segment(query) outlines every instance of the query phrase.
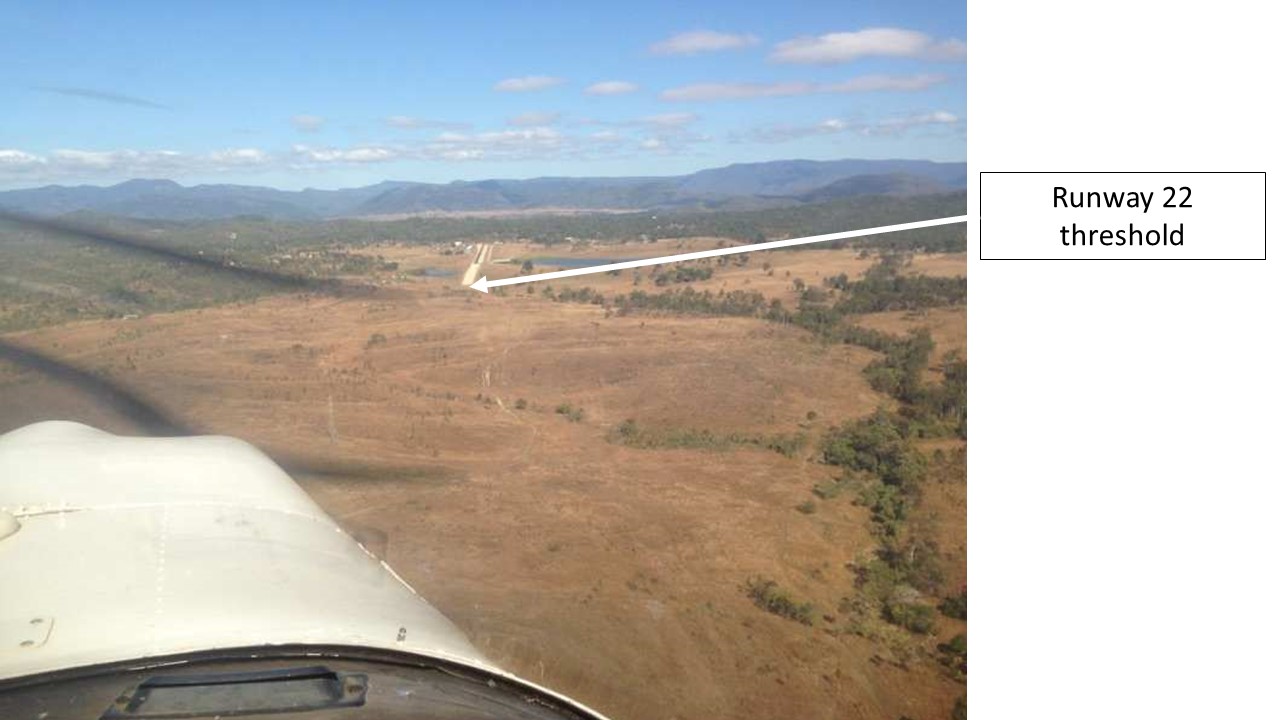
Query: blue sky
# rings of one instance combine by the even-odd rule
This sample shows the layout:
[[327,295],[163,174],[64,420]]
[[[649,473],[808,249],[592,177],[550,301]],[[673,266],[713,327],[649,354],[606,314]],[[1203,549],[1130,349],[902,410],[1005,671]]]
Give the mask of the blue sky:
[[219,182],[262,184],[284,188],[357,186],[389,179],[427,181],[556,175],[667,175],[739,162],[789,158],[965,158],[965,4],[953,1],[766,3],[741,2],[557,3],[134,3],[1,2],[7,25],[0,66],[0,187],[114,182],[132,177],[168,177],[184,183]]

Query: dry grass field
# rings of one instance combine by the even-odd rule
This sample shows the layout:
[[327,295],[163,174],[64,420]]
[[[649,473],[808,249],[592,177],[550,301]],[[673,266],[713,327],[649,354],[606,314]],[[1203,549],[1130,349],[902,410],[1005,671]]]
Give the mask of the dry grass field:
[[[927,658],[899,663],[881,642],[842,631],[840,603],[853,582],[847,566],[874,549],[866,510],[844,498],[818,502],[811,513],[797,510],[835,470],[812,459],[825,429],[893,402],[870,388],[860,370],[878,355],[859,347],[821,344],[805,331],[755,319],[611,314],[599,306],[551,302],[536,283],[487,296],[459,287],[456,277],[410,277],[363,297],[281,295],[249,303],[123,320],[82,322],[5,335],[4,341],[59,358],[118,386],[194,431],[242,436],[279,458],[326,509],[468,633],[483,652],[511,670],[573,696],[617,718],[945,718],[965,688]],[[72,383],[0,361],[0,432],[46,418],[76,419],[121,433],[139,432],[137,423]],[[751,254],[745,265],[721,267],[697,289],[752,289],[794,304],[794,279],[814,284],[841,271],[854,277],[875,262],[850,250],[809,250]],[[637,449],[609,441],[610,432],[628,418],[645,427],[736,433],[804,433],[808,445],[792,458],[756,446],[721,449]],[[923,517],[937,529],[951,591],[964,585],[964,484],[931,484],[922,501]],[[864,325],[899,334],[921,325],[933,332],[940,353],[965,347],[965,312],[963,308],[866,316]],[[764,612],[749,599],[743,585],[753,576],[767,577],[818,610],[812,626]],[[461,273],[469,259],[400,246],[374,249],[408,273],[429,267]],[[708,239],[586,248],[583,257],[632,258],[714,247]],[[560,284],[625,294],[637,281],[630,271]],[[912,270],[947,275],[964,274],[964,256],[917,256]],[[926,649],[964,628],[945,618],[935,637],[913,640]],[[553,253],[509,244],[495,247],[494,259]],[[485,267],[491,280],[520,270],[513,264]],[[959,444],[941,440],[927,452]]]

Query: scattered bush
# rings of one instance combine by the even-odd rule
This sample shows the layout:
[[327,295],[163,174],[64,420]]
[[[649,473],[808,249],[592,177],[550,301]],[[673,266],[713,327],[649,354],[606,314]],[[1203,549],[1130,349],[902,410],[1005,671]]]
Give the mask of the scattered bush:
[[654,274],[654,283],[659,286],[664,286],[674,283],[684,283],[711,279],[714,270],[709,267],[703,267],[684,265],[680,265]]
[[911,498],[900,487],[881,483],[868,483],[859,495],[859,503],[870,510],[873,527],[878,534],[895,537],[901,532],[902,526],[906,521],[908,512],[912,504]]
[[877,559],[887,565],[896,575],[899,581],[924,592],[933,593],[938,590],[943,580],[940,553],[935,542],[912,536],[904,538],[883,538],[881,546],[877,554]]
[[969,673],[969,643],[965,641],[964,632],[944,643],[938,643],[939,662],[947,669],[952,671],[958,680]]
[[889,601],[884,604],[883,611],[885,620],[917,634],[926,634],[932,631],[934,624],[934,609],[928,605],[917,603]]
[[801,623],[805,625],[812,625],[815,614],[814,606],[810,603],[797,603],[773,581],[760,578],[749,578],[745,588],[747,594],[757,606],[766,611]]
[[838,496],[849,489],[858,487],[859,483],[864,481],[858,477],[847,472],[844,476],[828,480],[814,485],[811,491],[813,495],[824,500],[829,500]]
[[967,620],[967,590],[963,590],[959,595],[945,597],[939,606],[939,611],[946,616],[961,620]]
[[608,437],[610,441],[636,448],[649,449],[694,449],[727,450],[735,446],[754,446],[770,450],[788,457],[794,457],[804,448],[808,439],[803,433],[766,435],[733,432],[721,434],[705,429],[679,428],[659,429],[643,428],[633,419],[627,419],[612,430]]
[[585,411],[579,407],[575,407],[568,403],[562,403],[555,408],[555,413],[564,416],[572,422],[579,422],[583,420],[585,416]]
[[962,655],[967,653],[967,640],[965,635],[962,633],[956,635],[950,640],[945,643],[939,644],[938,648],[940,652],[955,655]]

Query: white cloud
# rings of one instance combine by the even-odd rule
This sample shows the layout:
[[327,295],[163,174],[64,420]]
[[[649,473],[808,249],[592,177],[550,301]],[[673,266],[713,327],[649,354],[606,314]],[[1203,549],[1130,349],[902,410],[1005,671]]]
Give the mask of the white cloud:
[[682,113],[667,113],[648,116],[640,119],[640,123],[646,125],[664,127],[683,127],[698,120],[699,116],[695,113],[680,112]]
[[573,125],[577,132],[567,132],[542,124],[477,132],[448,130],[413,142],[341,147],[299,143],[273,152],[246,146],[191,153],[168,150],[121,149],[104,151],[61,148],[47,153],[34,153],[15,148],[0,149],[0,184],[30,184],[41,181],[116,181],[132,177],[202,178],[223,173],[311,171],[355,165],[398,162],[433,162],[586,160],[640,152],[677,153],[710,138],[691,131],[689,126],[699,119],[695,113],[666,113],[620,122]]
[[755,45],[760,42],[755,35],[727,33],[711,31],[692,31],[676,34],[664,40],[651,44],[648,51],[656,55],[689,55],[735,49],[739,49]]
[[635,92],[640,88],[637,84],[630,82],[613,80],[611,81],[604,81],[595,83],[585,88],[584,94],[605,96],[626,94]]
[[699,114],[688,112],[673,112],[615,121],[593,120],[580,121],[581,125],[617,128],[591,133],[587,139],[603,144],[666,154],[670,154],[686,149],[692,144],[705,142],[711,139],[708,135],[693,131],[690,126],[700,120]]
[[696,113],[664,113],[641,118],[639,123],[648,130],[649,137],[640,144],[642,149],[661,154],[673,154],[688,148],[692,144],[704,142],[710,139],[707,135],[693,131],[690,126],[701,118]]
[[843,132],[849,129],[849,122],[842,119],[832,118],[817,123],[800,125],[788,124],[773,124],[751,129],[741,136],[734,139],[766,143],[779,143],[821,135],[828,135]]
[[72,149],[57,149],[50,154],[50,164],[60,169],[87,171],[117,171],[126,167],[137,174],[143,174],[164,171],[181,166],[185,158],[181,152],[163,150],[148,151],[128,150],[104,151],[87,151]]
[[28,179],[60,180],[105,177],[163,177],[188,174],[213,173],[265,166],[274,160],[270,154],[255,148],[229,148],[203,153],[185,153],[169,150],[142,150],[126,149],[106,151],[95,151],[75,149],[56,149],[46,155],[39,155],[15,149],[0,149],[0,182]]
[[919,74],[909,76],[867,75],[836,83],[793,82],[771,83],[706,83],[689,85],[662,91],[661,98],[668,101],[711,101],[824,94],[836,94],[877,91],[915,91],[922,90],[945,81],[945,76],[933,74]]
[[952,113],[944,111],[934,111],[919,114],[887,118],[878,122],[858,128],[863,135],[895,135],[912,128],[931,125],[953,125],[959,122],[959,117]]
[[661,128],[677,128],[686,126],[701,119],[699,114],[691,112],[672,112],[668,113],[661,113],[637,118],[617,120],[587,119],[578,119],[574,121],[574,125],[615,127],[626,128],[646,128],[651,130]]
[[541,126],[552,125],[559,121],[561,114],[557,112],[530,111],[508,118],[507,124],[512,126],[523,127]]
[[551,76],[524,76],[504,79],[495,84],[493,89],[502,92],[527,92],[547,89],[564,83],[565,79]]
[[460,133],[443,133],[414,152],[414,157],[427,160],[459,161],[482,160],[503,160],[518,161],[557,158],[593,159],[619,153],[640,151],[668,154],[680,152],[693,144],[708,140],[707,136],[691,133],[681,125],[666,125],[639,120],[619,123],[619,127],[644,128],[645,132],[638,137],[630,132],[613,129],[600,130],[584,134],[567,134],[550,127],[535,127],[466,134]]
[[817,92],[815,84],[806,82],[792,82],[788,83],[700,83],[666,90],[661,93],[661,98],[670,101],[707,101],[752,98],[803,95]]
[[316,115],[300,114],[292,117],[290,121],[295,129],[302,132],[315,132],[321,129],[325,122],[325,118]]
[[391,149],[377,147],[347,149],[342,156],[344,161],[357,163],[380,162],[397,159],[397,153]]
[[641,139],[638,145],[640,150],[661,155],[672,155],[688,150],[692,145],[709,141],[709,136],[680,129],[671,131],[657,127],[652,134]]
[[385,118],[386,125],[393,128],[405,130],[411,130],[427,128],[446,129],[466,129],[470,127],[469,123],[463,122],[427,119],[404,115],[393,115]]
[[965,44],[957,38],[938,42],[925,33],[897,28],[871,28],[854,32],[839,32],[815,36],[804,36],[778,43],[768,58],[776,62],[806,64],[831,64],[844,63],[868,57],[902,57],[929,60],[960,60],[965,58]]
[[359,164],[381,162],[397,159],[400,153],[390,148],[373,146],[350,148],[316,148],[305,145],[294,145],[291,150],[295,160],[305,163],[332,163]]
[[403,129],[415,129],[424,127],[422,119],[403,115],[393,115],[388,117],[384,120],[388,126]]
[[919,74],[908,76],[876,75],[866,75],[841,82],[819,86],[819,92],[838,93],[848,93],[882,91],[892,91],[907,92],[923,90],[946,81],[946,76],[934,74]]
[[0,149],[0,168],[6,171],[39,167],[47,162],[45,158],[18,150],[14,149]]
[[813,136],[852,133],[865,136],[895,136],[912,129],[928,126],[954,126],[961,122],[960,117],[950,112],[938,110],[907,115],[893,116],[873,121],[865,121],[843,118],[829,118],[816,123],[803,125],[776,124],[753,129],[747,132],[745,138],[752,141],[771,143],[784,142]]
[[573,149],[573,140],[554,129],[545,126],[466,134],[452,132],[441,134],[413,153],[418,159],[455,161],[470,160],[528,160],[562,156]]
[[940,41],[931,46],[929,50],[922,59],[933,60],[962,61],[967,59],[967,47],[965,42],[958,39],[947,39],[949,40]]
[[167,106],[150,100],[120,93],[81,87],[53,86],[33,86],[32,89],[37,91],[116,104],[158,109],[169,109]]
[[224,166],[245,166],[262,165],[270,160],[270,156],[262,150],[254,148],[232,148],[209,153],[208,157],[213,164]]

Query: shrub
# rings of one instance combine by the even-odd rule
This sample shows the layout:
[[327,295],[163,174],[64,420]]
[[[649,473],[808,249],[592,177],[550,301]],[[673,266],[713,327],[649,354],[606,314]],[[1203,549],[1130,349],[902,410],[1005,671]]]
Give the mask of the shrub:
[[812,303],[821,303],[827,299],[827,291],[817,287],[809,287],[801,292],[801,302]]
[[877,532],[891,538],[898,535],[910,509],[910,498],[899,487],[880,483],[869,483],[863,489],[858,499],[860,504],[871,510],[871,519]]
[[858,487],[861,480],[863,479],[849,473],[845,473],[841,478],[834,478],[814,485],[811,490],[812,494],[821,499],[828,500],[835,498],[847,490]]
[[779,588],[776,582],[760,578],[749,578],[746,585],[746,593],[759,608],[776,615],[799,622],[805,625],[812,625],[815,613],[814,606],[810,603],[797,603],[784,591]]
[[943,580],[940,553],[935,542],[912,536],[904,538],[886,538],[878,551],[877,556],[879,560],[889,565],[900,581],[925,592],[933,593],[937,591]]
[[638,426],[634,419],[628,418],[618,425],[614,431],[614,439],[626,445],[631,445],[640,434]]
[[883,606],[884,620],[918,634],[926,634],[932,631],[934,624],[934,611],[932,607],[919,603],[888,601]]
[[939,607],[939,611],[946,616],[962,620],[967,620],[967,590],[963,590],[959,595],[945,597]]
[[967,654],[967,640],[965,635],[963,633],[955,635],[951,640],[938,645],[938,650],[946,654],[959,656]]
[[793,434],[778,434],[761,438],[759,444],[768,449],[789,458],[793,458],[803,450],[807,442],[807,438],[802,432]]
[[685,428],[643,428],[633,419],[627,419],[612,429],[607,437],[609,441],[637,448],[648,449],[687,449],[728,450],[735,446],[754,446],[764,448],[792,458],[806,446],[807,438],[803,433],[789,434],[763,435],[733,432],[721,434],[707,429]]
[[675,283],[684,283],[710,279],[713,274],[712,268],[681,265],[674,268],[655,273],[654,280],[656,285],[663,286]]
[[585,418],[585,411],[581,408],[576,408],[568,403],[562,403],[555,408],[556,414],[562,415],[572,422],[579,422]]

